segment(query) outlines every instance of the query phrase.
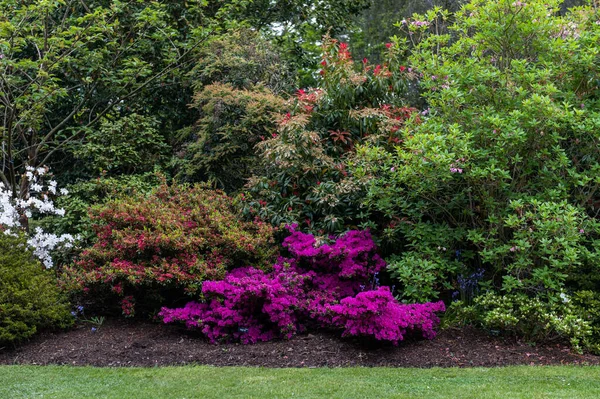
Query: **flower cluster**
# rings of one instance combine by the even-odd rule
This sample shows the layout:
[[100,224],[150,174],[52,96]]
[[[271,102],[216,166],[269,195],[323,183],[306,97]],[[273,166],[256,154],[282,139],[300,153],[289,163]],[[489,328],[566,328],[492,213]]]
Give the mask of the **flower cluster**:
[[302,290],[304,277],[293,272],[283,273],[266,273],[261,270],[249,267],[235,270],[227,274],[224,280],[205,282],[202,291],[205,297],[209,298],[208,302],[203,304],[191,302],[181,309],[163,309],[160,314],[166,323],[180,320],[185,321],[187,328],[198,328],[211,342],[216,343],[221,340],[233,340],[245,343],[254,343],[260,341],[267,341],[277,336],[292,337],[299,329],[298,316],[294,310],[301,306],[300,299],[304,297]]
[[[296,101],[298,107],[302,107],[298,110],[309,114],[313,111],[314,107],[323,96],[324,94],[323,90],[319,89],[309,89],[305,90],[300,88],[297,92],[295,98],[291,101]],[[283,120],[285,121],[286,117],[288,122],[291,117],[291,114],[287,113]]]
[[349,50],[348,47],[348,43],[343,42],[339,44],[339,47],[338,56],[340,60],[349,60],[351,59],[351,55]]
[[290,254],[290,258],[280,258],[270,273],[251,267],[241,268],[228,273],[222,281],[210,281],[204,283],[202,291],[207,303],[190,302],[185,307],[176,309],[163,308],[159,314],[166,323],[183,321],[189,329],[198,329],[213,343],[221,341],[239,341],[243,343],[252,343],[269,340],[277,337],[290,338],[295,334],[312,326],[345,330],[343,335],[363,335],[397,344],[409,331],[421,331],[425,338],[434,338],[434,328],[439,321],[433,312],[444,311],[443,303],[418,305],[401,305],[393,297],[388,287],[380,287],[373,291],[364,291],[370,281],[375,281],[378,272],[385,264],[375,252],[376,248],[368,231],[351,231],[329,244],[319,244],[314,236],[297,231],[290,226],[291,235],[286,238],[283,244]]
[[456,291],[452,296],[456,298],[460,294],[462,301],[466,304],[470,304],[472,301],[475,295],[477,295],[479,291],[479,282],[483,280],[485,273],[485,269],[478,269],[477,271],[469,275],[464,275],[462,274],[458,275],[457,279],[459,287],[459,291]]
[[354,297],[348,297],[341,300],[339,304],[330,306],[330,310],[334,313],[333,323],[344,328],[343,336],[372,336],[378,340],[391,342],[395,344],[402,340],[410,332],[421,331],[423,338],[432,339],[436,336],[435,328],[440,321],[434,313],[445,311],[444,302],[406,305],[398,303],[394,298],[388,287],[380,287],[376,290],[361,292]]
[[[28,188],[19,199],[13,193],[4,186],[0,186],[0,230],[6,234],[15,235],[18,230],[27,230],[29,220],[36,215],[56,215],[61,217],[65,215],[65,210],[61,208],[56,208],[52,198],[61,195],[67,195],[68,191],[63,188],[57,191],[57,182],[53,180],[45,181],[45,177],[48,173],[48,168],[41,167],[37,168],[27,166],[23,177]],[[45,232],[40,227],[36,227],[27,242],[32,249],[34,255],[42,261],[46,268],[51,268],[54,264],[50,253],[58,248],[71,248],[76,238],[69,234],[57,235]]]

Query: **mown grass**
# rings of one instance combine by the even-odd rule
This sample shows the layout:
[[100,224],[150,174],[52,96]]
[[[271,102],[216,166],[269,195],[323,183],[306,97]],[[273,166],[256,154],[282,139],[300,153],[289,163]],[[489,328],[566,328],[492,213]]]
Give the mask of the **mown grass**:
[[164,398],[342,398],[591,398],[600,398],[600,367],[530,367],[526,366],[499,368],[445,369],[348,368],[338,369],[277,369],[216,367],[110,368],[44,366],[1,366],[0,371],[0,398],[58,398],[62,399],[101,398],[137,399]]

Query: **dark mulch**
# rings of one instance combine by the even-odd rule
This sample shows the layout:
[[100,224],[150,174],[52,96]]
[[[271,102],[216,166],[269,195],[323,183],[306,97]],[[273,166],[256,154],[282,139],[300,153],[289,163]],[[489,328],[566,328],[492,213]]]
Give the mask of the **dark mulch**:
[[82,324],[67,332],[44,332],[18,348],[0,348],[0,364],[54,364],[112,366],[145,366],[195,364],[222,366],[307,367],[377,366],[412,367],[442,367],[499,366],[525,364],[545,365],[556,364],[599,365],[599,356],[573,354],[565,344],[531,346],[512,338],[492,337],[482,331],[472,328],[443,330],[434,341],[414,340],[400,343],[399,347],[366,345],[355,340],[339,338],[332,334],[320,333],[299,336],[289,341],[277,341],[252,345],[213,345],[177,327],[134,321],[116,319],[107,321],[93,333],[89,324]]

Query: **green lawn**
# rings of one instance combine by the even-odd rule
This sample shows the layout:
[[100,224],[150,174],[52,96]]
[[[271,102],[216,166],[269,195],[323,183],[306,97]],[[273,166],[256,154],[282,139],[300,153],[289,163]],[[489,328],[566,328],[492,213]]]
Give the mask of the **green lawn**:
[[309,369],[280,369],[196,367],[142,368],[86,368],[51,366],[1,366],[0,371],[0,399],[35,398],[117,398],[121,399],[150,398],[352,398],[587,398],[600,398],[600,367],[526,367],[455,369],[403,369],[381,368]]

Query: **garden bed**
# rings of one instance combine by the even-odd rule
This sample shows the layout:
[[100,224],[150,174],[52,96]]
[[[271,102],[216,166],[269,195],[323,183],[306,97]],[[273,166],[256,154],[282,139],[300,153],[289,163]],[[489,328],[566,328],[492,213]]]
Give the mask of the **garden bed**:
[[525,364],[546,365],[559,364],[600,365],[600,356],[573,354],[565,344],[533,346],[510,337],[494,337],[474,328],[442,330],[434,340],[408,340],[397,346],[371,346],[353,339],[341,339],[334,335],[326,333],[300,335],[291,340],[275,341],[250,345],[231,344],[213,345],[201,338],[176,327],[130,320],[114,319],[107,321],[95,331],[87,324],[80,324],[67,332],[45,332],[16,348],[0,348],[0,364],[55,364],[109,366],[157,366],[191,364],[222,366],[304,367],[382,366],[403,367],[449,367],[500,366]]

